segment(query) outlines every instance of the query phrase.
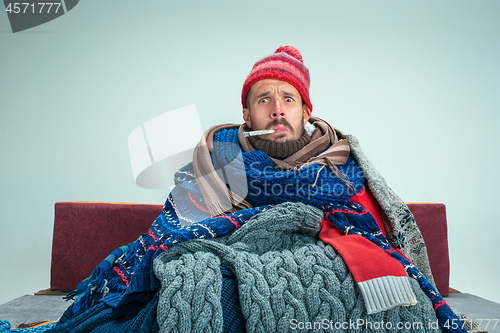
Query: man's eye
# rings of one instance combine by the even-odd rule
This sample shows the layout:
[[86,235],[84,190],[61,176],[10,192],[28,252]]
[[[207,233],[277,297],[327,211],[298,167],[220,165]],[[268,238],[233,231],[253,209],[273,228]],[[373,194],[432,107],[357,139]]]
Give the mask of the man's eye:
[[285,101],[288,102],[292,102],[295,100],[293,98],[289,97],[285,98]]
[[261,103],[268,103],[269,101],[269,99],[267,98],[263,98],[258,102]]

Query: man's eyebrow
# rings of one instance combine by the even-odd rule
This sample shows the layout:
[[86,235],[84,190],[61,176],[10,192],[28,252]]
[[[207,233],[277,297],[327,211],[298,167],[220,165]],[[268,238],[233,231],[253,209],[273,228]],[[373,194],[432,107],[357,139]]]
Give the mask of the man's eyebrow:
[[271,91],[267,90],[269,91],[264,91],[264,92],[254,97],[257,99],[258,99],[269,96],[271,93]]
[[[272,91],[271,90],[267,90],[257,95],[253,97],[253,96],[250,98],[254,98],[258,100],[259,100],[262,98],[272,95]],[[281,93],[286,96],[287,96],[297,97],[301,95],[292,91],[286,90],[282,90]]]
[[291,96],[298,96],[298,94],[293,92],[294,91],[290,91],[284,90],[282,91],[284,95]]

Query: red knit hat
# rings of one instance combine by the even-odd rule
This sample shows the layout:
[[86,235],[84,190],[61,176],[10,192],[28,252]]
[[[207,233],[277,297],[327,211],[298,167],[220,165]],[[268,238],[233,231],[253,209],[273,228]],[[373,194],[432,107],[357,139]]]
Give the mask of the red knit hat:
[[295,48],[291,46],[281,46],[274,53],[256,62],[243,85],[242,94],[242,102],[243,108],[246,108],[246,100],[248,92],[253,84],[259,80],[268,79],[275,79],[287,82],[292,85],[297,89],[306,105],[312,110],[312,105],[310,101],[309,94],[310,78],[308,69],[303,63],[303,59],[299,51]]

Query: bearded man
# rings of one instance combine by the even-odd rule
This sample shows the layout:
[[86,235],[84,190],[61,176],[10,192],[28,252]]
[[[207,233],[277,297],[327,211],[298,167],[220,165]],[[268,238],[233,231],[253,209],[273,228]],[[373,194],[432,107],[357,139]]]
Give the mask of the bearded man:
[[215,126],[207,130],[194,152],[193,161],[176,173],[176,186],[166,200],[162,213],[147,232],[136,241],[114,251],[70,297],[77,297],[74,304],[56,326],[55,331],[71,331],[77,327],[82,331],[249,332],[327,331],[397,331],[426,332],[439,330],[464,332],[457,318],[434,287],[424,242],[409,209],[390,188],[361,150],[355,137],[343,133],[319,118],[312,117],[313,107],[309,97],[310,76],[300,52],[291,46],[285,46],[255,63],[243,86],[241,98],[244,124],[227,124]]

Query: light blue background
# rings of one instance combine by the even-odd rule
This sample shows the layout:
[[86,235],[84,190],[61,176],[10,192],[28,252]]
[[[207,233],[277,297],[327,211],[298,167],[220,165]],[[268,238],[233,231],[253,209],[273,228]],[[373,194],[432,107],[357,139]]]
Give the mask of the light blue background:
[[0,14],[0,304],[27,293],[49,288],[54,202],[80,200],[122,202],[164,203],[167,192],[160,190],[144,190],[134,184],[126,140],[132,130],[153,117],[190,104],[196,104],[203,128],[226,122],[242,122],[240,96],[242,84],[255,61],[271,53],[280,45],[294,45],[300,50],[311,73],[311,97],[314,108],[313,114],[358,137],[364,150],[397,193],[407,202],[443,202],[447,206],[452,287],[500,303],[499,276],[500,229],[497,209],[500,181],[497,172],[500,136],[497,126],[500,120],[500,1],[465,0],[269,1],[173,1],[85,0],[60,18],[21,33],[12,34],[5,11]]

